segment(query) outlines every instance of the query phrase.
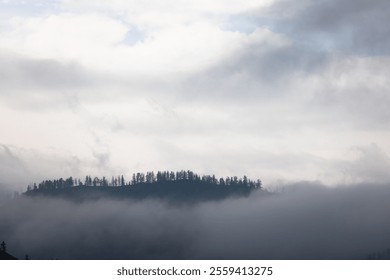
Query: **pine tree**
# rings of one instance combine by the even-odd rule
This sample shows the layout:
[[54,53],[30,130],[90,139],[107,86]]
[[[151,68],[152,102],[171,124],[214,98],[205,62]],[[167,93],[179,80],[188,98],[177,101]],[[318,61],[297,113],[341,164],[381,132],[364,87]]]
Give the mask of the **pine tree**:
[[7,252],[6,244],[5,241],[2,241],[1,245],[0,246],[1,251],[6,252]]

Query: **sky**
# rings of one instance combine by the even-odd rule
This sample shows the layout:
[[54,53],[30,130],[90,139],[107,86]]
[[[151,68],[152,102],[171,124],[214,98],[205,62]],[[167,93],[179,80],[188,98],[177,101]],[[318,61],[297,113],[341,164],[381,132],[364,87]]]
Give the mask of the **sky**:
[[301,181],[313,181],[330,186],[366,183],[385,184],[390,182],[390,79],[390,26],[385,23],[390,12],[390,2],[383,0],[301,0],[217,0],[209,1],[199,0],[133,1],[73,0],[39,1],[1,0],[0,6],[0,189],[24,190],[29,183],[62,177],[108,176],[124,174],[128,179],[133,172],[153,170],[187,170],[220,176],[234,175],[261,178],[265,187]]

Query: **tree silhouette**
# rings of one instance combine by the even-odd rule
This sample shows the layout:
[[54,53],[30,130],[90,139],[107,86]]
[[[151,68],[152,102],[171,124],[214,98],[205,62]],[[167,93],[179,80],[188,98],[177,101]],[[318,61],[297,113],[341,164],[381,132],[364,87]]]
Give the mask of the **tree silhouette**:
[[72,177],[65,179],[45,180],[38,184],[34,183],[27,187],[27,193],[40,192],[71,189],[78,187],[80,188],[87,187],[100,187],[104,189],[111,188],[116,188],[121,189],[127,187],[131,187],[136,186],[141,187],[145,187],[149,185],[171,185],[184,184],[188,186],[199,185],[229,189],[234,189],[243,191],[262,188],[261,180],[252,180],[245,176],[242,177],[232,176],[224,178],[217,178],[214,174],[210,175],[200,175],[188,170],[182,170],[178,171],[158,171],[155,173],[151,171],[144,173],[141,172],[133,173],[130,181],[126,181],[124,175],[112,176],[110,183],[105,176],[92,178],[89,174],[85,178],[84,185],[82,181]]
[[1,251],[6,252],[7,252],[6,244],[5,241],[2,241],[1,245],[0,246]]

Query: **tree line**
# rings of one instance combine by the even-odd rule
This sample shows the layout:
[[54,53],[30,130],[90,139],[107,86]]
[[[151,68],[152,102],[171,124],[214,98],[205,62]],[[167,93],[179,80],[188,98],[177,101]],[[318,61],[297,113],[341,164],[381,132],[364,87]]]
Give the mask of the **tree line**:
[[71,177],[64,179],[63,178],[52,180],[45,180],[38,184],[34,183],[32,185],[28,185],[27,191],[38,190],[51,190],[75,187],[92,187],[130,187],[139,184],[151,184],[165,182],[181,181],[186,182],[197,182],[223,186],[236,186],[252,188],[261,188],[262,186],[261,180],[250,180],[247,176],[239,177],[235,176],[223,178],[223,177],[218,178],[214,175],[199,175],[189,170],[182,170],[177,172],[169,171],[159,171],[155,173],[152,171],[144,173],[140,172],[132,174],[131,179],[127,181],[123,175],[118,176],[114,176],[109,179],[103,176],[102,178],[96,177],[86,176],[84,180]]

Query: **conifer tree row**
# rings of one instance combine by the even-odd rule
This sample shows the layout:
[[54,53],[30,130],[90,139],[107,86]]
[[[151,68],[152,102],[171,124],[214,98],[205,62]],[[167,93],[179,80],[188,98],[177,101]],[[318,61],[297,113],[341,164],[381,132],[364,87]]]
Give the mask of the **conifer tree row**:
[[213,185],[226,186],[238,186],[252,188],[261,188],[262,185],[261,180],[250,180],[247,176],[239,177],[236,176],[223,178],[224,177],[218,178],[214,175],[203,175],[201,176],[189,170],[188,171],[182,170],[177,172],[169,171],[159,171],[156,173],[152,171],[144,173],[139,172],[132,175],[130,180],[126,181],[123,175],[119,176],[114,176],[109,180],[103,176],[102,178],[96,177],[86,176],[84,180],[71,177],[64,179],[63,178],[52,180],[45,180],[38,184],[35,183],[27,187],[27,191],[38,190],[51,190],[68,188],[73,187],[129,187],[140,184],[150,184],[175,181],[192,182],[199,182]]

